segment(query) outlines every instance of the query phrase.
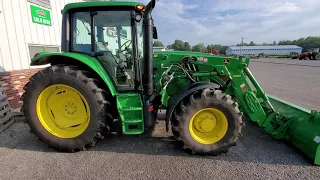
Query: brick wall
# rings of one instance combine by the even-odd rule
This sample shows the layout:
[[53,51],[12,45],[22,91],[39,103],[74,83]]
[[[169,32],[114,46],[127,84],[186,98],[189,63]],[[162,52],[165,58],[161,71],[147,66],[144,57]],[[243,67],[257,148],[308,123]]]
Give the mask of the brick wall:
[[8,100],[10,105],[13,109],[20,108],[22,104],[23,103],[19,100],[23,92],[23,86],[29,81],[29,77],[40,70],[42,68],[38,68],[36,69],[32,69],[20,70],[4,72],[0,72],[0,80],[6,92]]

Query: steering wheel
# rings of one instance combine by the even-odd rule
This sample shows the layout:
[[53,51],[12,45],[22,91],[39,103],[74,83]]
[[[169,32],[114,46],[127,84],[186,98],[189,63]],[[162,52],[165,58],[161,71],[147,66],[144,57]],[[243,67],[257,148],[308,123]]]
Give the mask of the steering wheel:
[[[123,61],[127,63],[127,68],[131,68],[133,62],[132,61],[132,57],[130,57],[131,52],[129,48],[132,43],[132,40],[129,40],[127,41],[121,45],[120,50],[119,49],[116,56],[119,57],[119,58],[125,60]],[[121,52],[123,52],[126,51],[129,53],[126,55]],[[124,46],[124,50],[123,48]]]
[[[127,41],[121,45],[119,52],[118,50],[118,54],[119,54],[124,51],[127,50],[128,52],[129,47],[132,43],[132,40],[129,40]],[[126,45],[124,49],[123,48],[124,45]],[[130,43],[127,45],[125,44]],[[122,49],[124,50],[121,50]]]

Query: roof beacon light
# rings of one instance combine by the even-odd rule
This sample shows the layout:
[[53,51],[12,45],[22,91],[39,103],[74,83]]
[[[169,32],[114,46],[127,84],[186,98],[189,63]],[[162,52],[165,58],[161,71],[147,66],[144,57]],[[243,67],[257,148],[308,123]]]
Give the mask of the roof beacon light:
[[145,10],[145,6],[140,4],[136,6],[136,9],[141,12],[144,12]]

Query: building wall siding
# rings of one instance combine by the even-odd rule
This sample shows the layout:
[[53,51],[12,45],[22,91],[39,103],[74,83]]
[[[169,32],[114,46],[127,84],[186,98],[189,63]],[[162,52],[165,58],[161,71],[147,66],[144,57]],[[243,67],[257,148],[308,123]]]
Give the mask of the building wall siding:
[[271,55],[271,54],[282,55],[290,54],[290,52],[296,52],[300,54],[301,54],[302,50],[302,48],[283,48],[273,49],[272,45],[271,47],[270,45],[270,49],[254,49],[244,48],[240,50],[241,49],[234,49],[228,48],[226,51],[226,55],[231,55],[236,54],[234,55],[239,55],[241,51],[242,56],[243,55],[257,55],[262,53],[268,55],[268,54]]
[[[30,60],[30,56],[28,44],[41,45],[60,46],[61,42],[61,22],[62,18],[61,11],[66,3],[77,2],[84,0],[51,0],[51,11],[50,8],[51,20],[52,26],[48,26],[36,24],[32,22],[30,5],[33,3],[30,3],[26,0],[0,0],[0,25],[1,23],[0,34],[1,39],[0,42],[0,72],[15,70],[27,69],[31,67],[29,66]],[[47,8],[41,7],[45,9]]]

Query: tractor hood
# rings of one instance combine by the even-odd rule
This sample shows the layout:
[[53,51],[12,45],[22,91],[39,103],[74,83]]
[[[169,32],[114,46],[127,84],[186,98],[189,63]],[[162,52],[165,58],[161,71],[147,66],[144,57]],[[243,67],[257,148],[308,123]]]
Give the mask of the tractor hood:
[[247,55],[247,57],[237,57],[239,58],[232,57],[228,57],[216,55],[205,53],[200,52],[184,51],[159,51],[157,52],[153,52],[153,63],[157,63],[157,62],[161,61],[161,63],[168,63],[168,64],[180,61],[183,58],[187,56],[195,58],[199,63],[207,63],[211,61],[221,61],[221,62],[225,61],[229,61],[233,64],[232,62],[239,64],[246,63],[244,64],[249,65],[250,59]]
[[170,55],[179,56],[187,56],[204,57],[208,57],[208,58],[213,56],[217,56],[216,55],[199,52],[187,51],[157,51],[159,52],[154,52],[154,55],[161,55],[166,56],[164,55],[172,56]]
[[216,65],[243,68],[244,64],[245,66],[249,66],[250,60],[249,56],[245,57],[229,57],[221,56],[210,54],[198,52],[184,51],[161,51],[157,52],[153,52],[153,67],[162,73],[162,71],[166,69],[173,64],[178,63],[180,63],[183,58],[188,57],[192,57],[196,64],[202,64],[206,66],[209,65],[209,66],[214,64]]

